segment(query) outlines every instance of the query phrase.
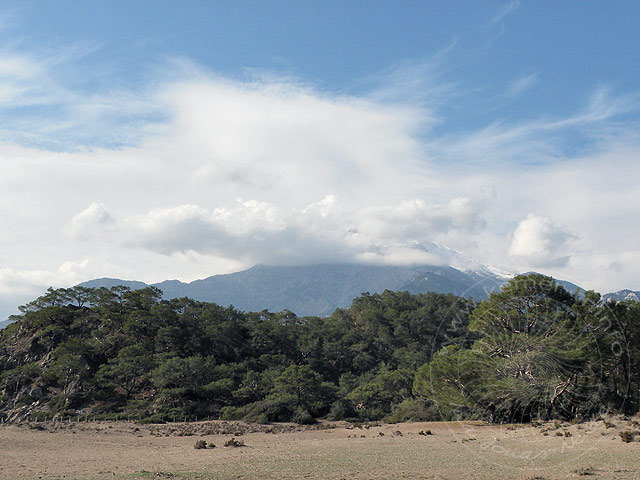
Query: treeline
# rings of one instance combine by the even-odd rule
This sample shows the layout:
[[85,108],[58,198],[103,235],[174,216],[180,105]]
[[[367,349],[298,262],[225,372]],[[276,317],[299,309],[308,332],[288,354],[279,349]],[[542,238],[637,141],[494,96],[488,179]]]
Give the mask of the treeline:
[[640,407],[640,302],[602,303],[599,294],[593,292],[572,296],[550,278],[535,274],[515,277],[498,293],[491,294],[489,301],[481,302],[472,312],[468,329],[479,338],[468,345],[448,345],[437,352],[429,363],[418,369],[413,392],[437,402],[444,416],[467,418],[475,416],[503,422],[525,422],[535,418],[589,419],[607,412],[637,413]]
[[516,277],[502,292],[481,303],[451,295],[396,292],[359,296],[348,309],[337,309],[329,318],[298,317],[291,312],[248,312],[190,299],[162,300],[162,293],[154,287],[132,291],[125,287],[53,289],[27,305],[0,336],[0,417],[11,420],[37,414],[90,415],[106,418],[125,415],[155,421],[188,418],[242,419],[257,422],[292,421],[309,424],[319,417],[354,420],[433,420],[443,418],[485,418],[497,421],[525,421],[535,417],[589,417],[603,410],[637,411],[640,382],[640,303],[601,304],[599,296],[591,291],[582,297],[571,296],[548,277],[534,275]]

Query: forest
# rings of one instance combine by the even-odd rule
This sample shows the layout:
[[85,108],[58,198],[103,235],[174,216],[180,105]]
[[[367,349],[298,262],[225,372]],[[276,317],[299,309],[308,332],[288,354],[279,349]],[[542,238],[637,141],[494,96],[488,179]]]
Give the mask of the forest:
[[207,419],[243,420],[262,423],[286,421],[308,424],[322,418],[359,422],[380,420],[392,422],[425,420],[482,419],[494,422],[526,422],[536,419],[589,419],[608,412],[636,413],[640,408],[640,302],[602,302],[599,294],[591,291],[571,295],[549,277],[533,274],[513,278],[501,291],[480,302],[451,295],[430,293],[415,295],[404,292],[362,293],[349,308],[336,310],[328,317],[298,317],[292,312],[247,312],[187,298],[163,300],[161,291],[153,287],[133,291],[125,287],[50,289],[42,296],[20,308],[12,323],[0,332],[0,419],[6,422],[29,418],[63,418],[85,415],[103,419],[132,418],[148,422]]

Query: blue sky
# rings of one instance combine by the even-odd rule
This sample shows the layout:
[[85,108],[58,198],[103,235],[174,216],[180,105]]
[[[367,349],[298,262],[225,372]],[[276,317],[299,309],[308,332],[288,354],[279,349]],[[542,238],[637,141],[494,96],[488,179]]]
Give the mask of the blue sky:
[[[64,83],[83,93],[106,93],[114,89],[141,90],[152,88],[169,60],[183,58],[228,78],[245,79],[267,72],[291,77],[333,94],[366,95],[403,68],[420,76],[406,81],[405,100],[412,101],[424,94],[424,81],[450,87],[446,108],[439,109],[437,131],[444,134],[483,126],[494,121],[515,122],[547,116],[566,117],[585,107],[596,90],[602,86],[622,94],[635,91],[640,48],[637,31],[640,24],[639,2],[548,2],[433,2],[415,1],[327,2],[229,1],[203,2],[131,1],[4,2],[3,41],[19,50],[72,56],[57,69]],[[586,138],[571,140],[567,148],[582,148]]]
[[50,286],[65,286],[102,275],[152,281],[174,278],[188,280],[241,269],[256,263],[303,263],[343,261],[385,263],[448,262],[417,247],[434,243],[457,250],[466,257],[510,271],[539,270],[604,292],[624,287],[640,289],[638,202],[640,91],[640,2],[606,2],[244,1],[95,1],[0,2],[0,245],[0,316]]

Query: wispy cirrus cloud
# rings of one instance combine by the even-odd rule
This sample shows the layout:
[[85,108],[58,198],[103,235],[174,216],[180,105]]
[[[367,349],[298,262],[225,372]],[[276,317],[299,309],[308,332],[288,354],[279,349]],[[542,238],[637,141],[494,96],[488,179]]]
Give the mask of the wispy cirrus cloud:
[[373,86],[366,96],[376,101],[409,105],[418,105],[424,108],[423,113],[425,123],[434,123],[433,112],[452,99],[464,94],[463,88],[445,76],[452,55],[458,47],[458,38],[453,38],[442,48],[426,59],[401,61],[385,70],[369,77],[364,85],[369,84]]
[[569,159],[585,151],[597,152],[603,149],[610,149],[614,145],[634,144],[640,139],[637,133],[637,120],[618,121],[622,116],[640,109],[640,92],[622,93],[613,92],[610,88],[601,86],[594,90],[584,107],[565,117],[554,117],[550,115],[523,121],[496,121],[476,129],[441,136],[430,141],[430,151],[438,158],[459,162],[482,165],[487,158],[491,158],[493,164],[528,164]]
[[112,87],[102,93],[94,88],[103,76],[111,74],[100,67],[91,68],[87,63],[89,58],[99,53],[103,46],[95,43],[64,45],[42,44],[36,49],[25,48],[20,42],[16,43],[7,42],[0,50],[0,111],[11,116],[11,126],[0,125],[0,139],[25,145],[63,150],[99,145],[127,145],[140,139],[140,128],[154,119],[162,116],[161,105],[153,96],[153,90],[135,91],[128,88],[120,89]]
[[538,73],[531,73],[526,75],[525,75],[518,78],[510,84],[506,91],[505,96],[509,97],[513,97],[519,95],[525,91],[533,87],[538,81]]
[[515,0],[504,4],[497,12],[488,23],[488,26],[492,26],[497,24],[501,22],[508,16],[512,14],[517,11],[520,6],[520,0]]

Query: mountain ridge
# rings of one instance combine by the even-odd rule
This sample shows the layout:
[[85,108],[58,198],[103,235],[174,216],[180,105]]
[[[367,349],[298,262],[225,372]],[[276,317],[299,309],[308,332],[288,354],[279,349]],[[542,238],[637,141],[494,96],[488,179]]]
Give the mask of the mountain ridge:
[[628,289],[623,289],[617,291],[605,294],[602,297],[603,302],[633,301],[640,302],[640,291],[635,291]]
[[[498,290],[510,277],[492,272],[488,269],[476,271],[457,269],[451,266],[419,265],[400,266],[356,264],[317,264],[302,266],[280,266],[258,265],[239,272],[216,275],[186,283],[178,280],[167,280],[150,285],[161,289],[165,299],[177,298],[186,296],[197,300],[229,305],[248,311],[259,311],[265,309],[273,311],[291,310],[298,315],[329,315],[337,308],[348,308],[353,299],[364,293],[381,293],[385,290],[408,291],[412,293],[448,293],[482,300],[487,298],[490,292]],[[93,280],[79,284],[86,287],[111,286],[117,284],[117,279],[107,278]],[[148,284],[135,281],[121,281],[122,285],[135,289],[142,288]]]
[[[431,265],[410,265],[400,266],[344,263],[294,266],[276,266],[259,264],[243,271],[214,275],[189,282],[177,280],[166,280],[151,284],[139,281],[105,277],[82,282],[79,286],[109,288],[120,284],[133,290],[153,286],[162,290],[164,299],[178,298],[187,296],[196,300],[234,306],[245,311],[276,311],[290,310],[300,316],[327,316],[337,308],[348,308],[354,299],[364,293],[381,293],[385,290],[406,291],[413,294],[430,292],[451,294],[483,300],[509,280],[513,275],[478,263],[471,268]],[[602,302],[632,300],[640,301],[640,291],[625,289],[602,295]],[[587,290],[570,282],[556,279],[557,283],[572,293]],[[4,328],[10,321],[0,321],[0,328]]]

